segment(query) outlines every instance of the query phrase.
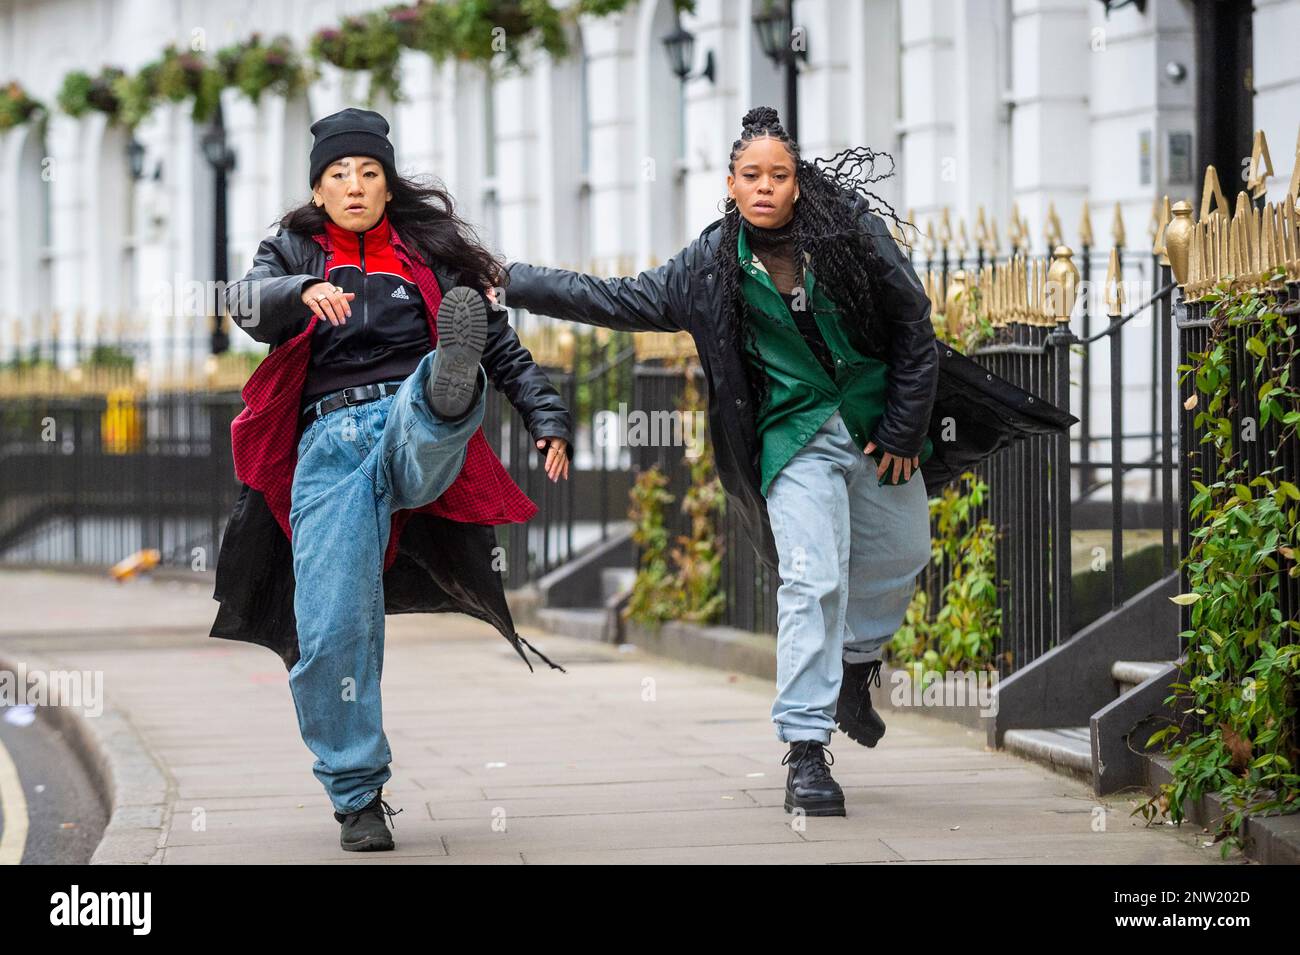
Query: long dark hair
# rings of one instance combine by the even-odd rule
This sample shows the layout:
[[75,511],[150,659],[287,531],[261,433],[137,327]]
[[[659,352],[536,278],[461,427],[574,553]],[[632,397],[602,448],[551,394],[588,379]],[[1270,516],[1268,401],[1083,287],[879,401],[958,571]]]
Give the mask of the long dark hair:
[[[414,246],[427,265],[440,264],[458,276],[457,282],[477,288],[501,285],[504,279],[503,263],[482,245],[474,229],[455,213],[452,196],[437,180],[429,178],[407,178],[388,170],[386,174],[387,186],[393,197],[387,204],[385,210],[390,222],[408,246]],[[281,227],[310,236],[324,231],[329,215],[310,200],[290,210],[278,221]]]
[[[866,147],[849,148],[827,160],[803,161],[797,145],[780,124],[776,109],[758,106],[744,115],[741,136],[732,145],[728,167],[733,175],[738,154],[754,140],[766,136],[782,142],[794,161],[799,192],[791,233],[796,262],[801,268],[804,252],[812,256],[810,265],[820,287],[839,306],[842,315],[855,324],[872,353],[884,353],[889,339],[881,321],[876,320],[876,289],[880,266],[871,238],[859,227],[854,195],[866,200],[870,210],[903,225],[890,205],[866,187],[893,174],[893,157]],[[716,265],[721,279],[722,304],[729,335],[740,345],[757,415],[768,397],[767,376],[760,362],[748,306],[741,291],[741,271],[736,249],[742,215],[736,205],[724,215]],[[889,159],[888,170],[877,172],[874,165],[879,158]]]

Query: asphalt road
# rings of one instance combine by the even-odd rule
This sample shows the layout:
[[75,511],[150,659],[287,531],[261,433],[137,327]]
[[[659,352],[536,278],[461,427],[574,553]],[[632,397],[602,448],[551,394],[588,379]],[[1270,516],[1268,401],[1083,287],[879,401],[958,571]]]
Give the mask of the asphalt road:
[[61,732],[36,718],[28,707],[0,707],[0,864],[88,864],[108,818],[87,774],[75,752],[68,745]]

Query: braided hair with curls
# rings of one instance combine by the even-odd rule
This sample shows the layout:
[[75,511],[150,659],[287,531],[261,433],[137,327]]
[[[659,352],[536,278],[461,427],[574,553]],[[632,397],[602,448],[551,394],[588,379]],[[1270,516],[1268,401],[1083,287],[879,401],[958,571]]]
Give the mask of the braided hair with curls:
[[[866,199],[872,211],[890,218],[899,226],[903,224],[890,205],[866,187],[893,174],[893,158],[864,146],[846,149],[827,160],[804,161],[797,145],[781,125],[775,108],[755,107],[744,115],[741,136],[732,144],[728,167],[733,176],[738,155],[754,140],[768,137],[782,142],[793,160],[800,194],[793,213],[791,236],[796,261],[802,264],[804,253],[810,254],[810,266],[823,290],[857,326],[871,351],[883,354],[888,340],[882,323],[874,320],[877,280],[881,268],[871,238],[859,228],[855,197]],[[716,265],[719,272],[722,302],[729,335],[740,345],[757,415],[768,398],[767,376],[760,361],[748,305],[740,290],[741,270],[736,251],[742,216],[737,205],[724,215]],[[889,159],[889,170],[879,174],[874,169],[876,158]]]

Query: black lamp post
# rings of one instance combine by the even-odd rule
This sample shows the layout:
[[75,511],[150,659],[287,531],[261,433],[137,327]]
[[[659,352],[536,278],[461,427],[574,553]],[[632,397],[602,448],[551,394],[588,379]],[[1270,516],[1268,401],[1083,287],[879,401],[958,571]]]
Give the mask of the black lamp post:
[[775,64],[784,69],[784,76],[786,103],[784,127],[794,141],[798,141],[797,59],[807,60],[806,44],[802,44],[798,50],[794,49],[793,34],[792,0],[778,0],[753,16],[752,20],[764,53]]
[[[201,142],[204,155],[214,172],[214,190],[213,241],[214,245],[213,276],[218,288],[222,288],[228,280],[227,189],[227,174],[236,167],[236,155],[226,142],[222,109],[218,102],[211,126],[204,134]],[[229,349],[229,336],[225,333],[223,325],[223,308],[219,296],[214,305],[214,316],[211,334],[211,354],[218,355]]]
[[684,28],[678,20],[673,31],[662,38],[673,73],[683,82],[701,77],[707,77],[711,83],[715,83],[714,59],[712,50],[707,51],[704,68],[698,73],[691,74],[695,53],[695,36]]

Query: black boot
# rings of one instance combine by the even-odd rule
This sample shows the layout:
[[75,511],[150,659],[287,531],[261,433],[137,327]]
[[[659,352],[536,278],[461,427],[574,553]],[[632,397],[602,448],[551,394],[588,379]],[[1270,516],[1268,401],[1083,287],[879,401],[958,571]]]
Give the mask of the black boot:
[[820,741],[796,741],[790,743],[790,748],[781,763],[789,765],[784,806],[787,812],[792,812],[798,807],[808,816],[845,816],[844,796],[841,788],[832,777],[826,759],[827,752]]
[[837,726],[852,740],[869,747],[874,747],[884,734],[886,728],[883,720],[873,706],[870,694],[870,686],[873,681],[879,688],[882,661],[876,660],[863,663],[845,663],[836,713]]
[[462,418],[474,407],[481,392],[481,358],[487,340],[487,322],[485,297],[468,286],[455,286],[444,295],[439,305],[436,320],[438,338],[435,354],[425,388],[425,397],[433,413],[443,420],[452,421]]
[[394,849],[394,841],[387,827],[388,823],[386,816],[390,817],[404,810],[393,810],[382,798],[382,787],[372,801],[361,809],[347,813],[334,812],[334,819],[342,824],[340,839],[341,847],[347,851],[369,851],[390,850]]

